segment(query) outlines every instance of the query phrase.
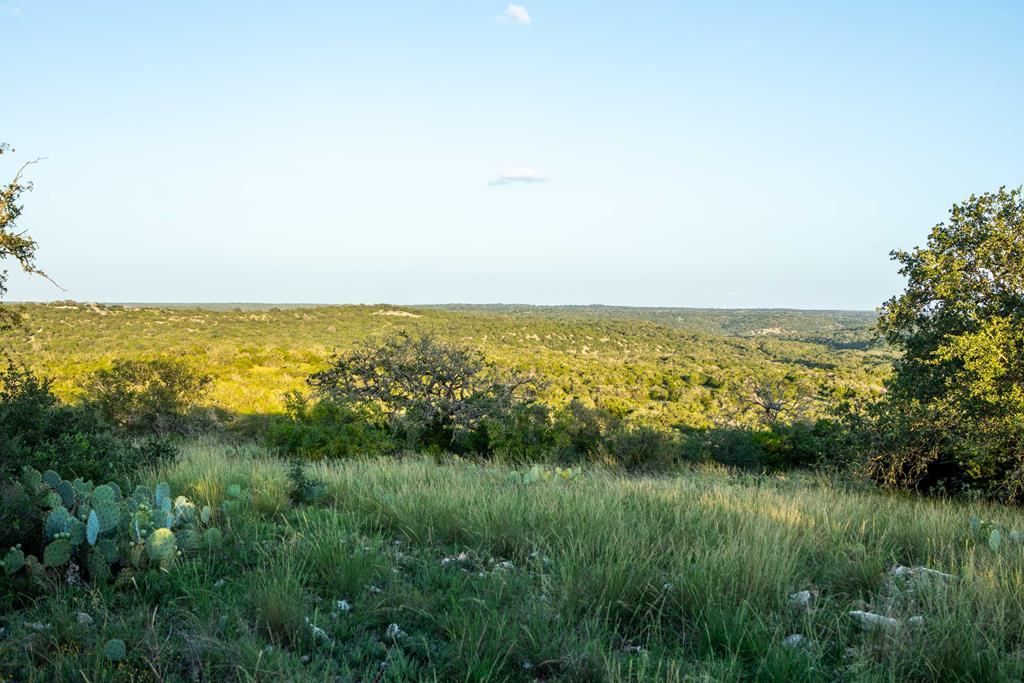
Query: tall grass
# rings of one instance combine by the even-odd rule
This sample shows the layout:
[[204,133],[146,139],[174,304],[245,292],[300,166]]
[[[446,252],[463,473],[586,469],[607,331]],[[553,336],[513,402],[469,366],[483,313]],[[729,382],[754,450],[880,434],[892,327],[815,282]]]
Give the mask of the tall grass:
[[[694,469],[672,477],[626,477],[593,470],[573,479],[527,482],[516,470],[415,458],[310,464],[304,476],[322,483],[326,497],[293,506],[288,466],[261,450],[198,442],[184,449],[179,460],[148,477],[217,506],[233,483],[244,487],[246,504],[224,516],[225,550],[185,560],[156,582],[88,590],[65,586],[10,621],[10,636],[0,643],[0,675],[27,680],[140,680],[156,670],[164,680],[494,680],[588,680],[633,681],[730,680],[997,681],[1024,678],[1024,546],[1010,545],[995,552],[969,532],[970,515],[1024,530],[1024,517],[1016,509],[881,494],[819,476],[761,477],[715,469]],[[956,575],[949,581],[894,580],[892,565],[924,565]],[[892,630],[862,631],[848,612],[856,608],[890,616],[904,623]],[[109,636],[129,642],[130,661],[117,670],[95,654]],[[83,631],[70,617],[77,609],[93,613],[97,625]],[[795,607],[788,596],[802,589],[815,593],[808,610]],[[804,645],[787,648],[782,641],[792,633],[805,636]],[[34,630],[31,622],[53,623],[51,630]]]

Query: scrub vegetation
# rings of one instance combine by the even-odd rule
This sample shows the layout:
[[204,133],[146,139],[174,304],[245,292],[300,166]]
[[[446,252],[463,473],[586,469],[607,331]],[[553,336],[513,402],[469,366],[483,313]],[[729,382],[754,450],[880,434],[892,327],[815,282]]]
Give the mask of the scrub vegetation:
[[[0,375],[0,681],[731,681],[999,681],[1024,679],[1024,518],[1020,511],[1024,433],[1024,197],[1021,190],[1001,190],[964,200],[913,252],[894,252],[908,286],[875,313],[508,306],[417,306],[104,305],[73,302],[0,306],[0,341],[7,361]],[[36,243],[16,226],[24,167],[0,193],[0,258],[36,274]]]

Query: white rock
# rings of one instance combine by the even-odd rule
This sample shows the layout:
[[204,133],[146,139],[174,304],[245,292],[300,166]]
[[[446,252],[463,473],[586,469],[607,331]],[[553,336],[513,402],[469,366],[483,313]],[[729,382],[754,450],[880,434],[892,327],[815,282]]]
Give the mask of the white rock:
[[915,627],[921,627],[924,623],[924,617],[919,615],[908,618],[907,622],[906,622],[908,626]]
[[925,577],[947,581],[955,578],[954,575],[923,566],[914,567],[896,566],[889,572],[894,576],[898,578],[906,578]]
[[811,591],[807,590],[802,590],[789,595],[789,601],[790,605],[799,609],[806,609],[809,607],[813,597]]
[[352,608],[351,604],[346,600],[343,599],[336,602],[336,609],[341,612],[350,612]]
[[887,629],[896,628],[901,624],[897,619],[859,610],[849,611],[849,615],[858,620],[862,629],[869,630],[878,628]]
[[792,648],[803,646],[809,643],[808,639],[802,634],[797,633],[787,636],[782,642],[783,647]]
[[386,636],[393,638],[399,638],[403,637],[407,635],[398,625],[397,623],[391,623],[387,628],[386,632]]
[[89,614],[82,612],[77,612],[75,615],[78,624],[85,626],[89,626],[93,624],[93,619]]

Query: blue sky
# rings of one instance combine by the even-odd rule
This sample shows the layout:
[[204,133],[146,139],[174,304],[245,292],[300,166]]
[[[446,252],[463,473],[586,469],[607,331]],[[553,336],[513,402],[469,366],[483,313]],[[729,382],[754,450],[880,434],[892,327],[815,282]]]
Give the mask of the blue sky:
[[18,162],[39,156],[21,224],[40,242],[39,262],[67,292],[41,280],[12,277],[10,300],[69,298],[106,301],[459,302],[595,303],[667,306],[873,308],[902,286],[887,251],[920,243],[953,203],[969,195],[1024,182],[1024,2],[747,2],[483,2],[56,2],[0,0],[0,57],[6,66],[0,134],[18,153],[0,158],[0,178],[12,175]]

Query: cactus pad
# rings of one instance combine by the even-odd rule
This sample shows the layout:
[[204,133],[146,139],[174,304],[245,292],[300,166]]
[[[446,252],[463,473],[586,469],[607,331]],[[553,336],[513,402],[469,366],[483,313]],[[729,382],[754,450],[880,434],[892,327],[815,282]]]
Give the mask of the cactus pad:
[[68,526],[73,518],[67,510],[62,506],[53,509],[47,516],[44,527],[47,538],[53,539],[56,535],[61,534],[68,530]]
[[42,476],[38,471],[30,466],[25,466],[22,471],[22,482],[30,492],[38,492],[43,483]]
[[117,639],[108,640],[104,647],[104,655],[110,662],[119,662],[124,660],[127,657],[126,646],[123,640]]
[[161,528],[155,530],[149,537],[146,542],[146,549],[149,559],[153,561],[161,561],[173,557],[177,550],[177,543],[174,533],[167,529]]
[[46,546],[44,550],[43,563],[45,567],[58,567],[64,565],[70,560],[72,547],[70,541],[67,537],[63,536],[58,538]]
[[25,564],[25,554],[20,548],[16,547],[9,549],[4,557],[3,562],[4,570],[7,575],[13,574],[20,570]]
[[64,506],[70,509],[75,505],[77,496],[74,488],[70,482],[64,481],[60,481],[56,488]]
[[155,489],[155,502],[157,507],[163,507],[163,500],[169,500],[170,496],[170,486],[165,482],[159,482]]
[[90,510],[86,526],[86,540],[90,546],[94,546],[97,541],[100,528],[98,517],[95,510]]

